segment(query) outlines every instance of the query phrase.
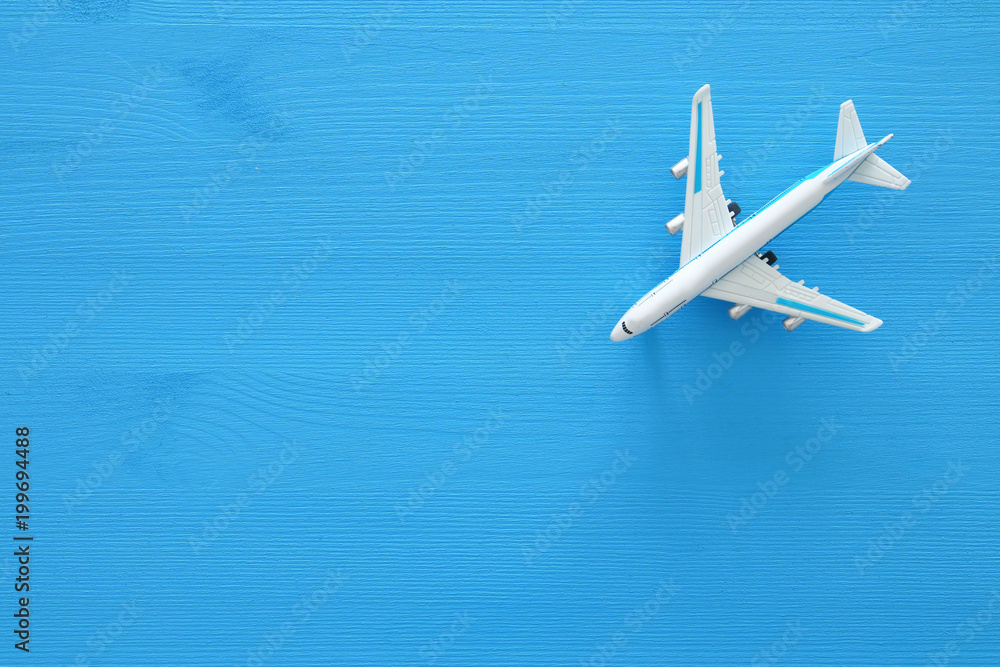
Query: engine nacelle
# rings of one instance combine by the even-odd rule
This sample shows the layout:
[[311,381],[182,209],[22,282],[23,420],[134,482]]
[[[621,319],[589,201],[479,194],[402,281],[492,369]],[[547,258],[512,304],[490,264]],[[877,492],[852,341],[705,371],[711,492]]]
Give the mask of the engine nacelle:
[[675,179],[680,179],[685,176],[688,170],[689,161],[687,156],[686,157],[673,166],[670,170]]
[[749,312],[752,307],[747,304],[735,304],[728,309],[729,316],[734,320],[738,320]]
[[790,317],[785,318],[782,323],[787,332],[792,332],[797,328],[804,322],[806,318],[789,316]]
[[684,220],[684,215],[685,214],[681,213],[673,219],[666,224],[666,229],[671,235],[675,235],[679,231],[682,229]]

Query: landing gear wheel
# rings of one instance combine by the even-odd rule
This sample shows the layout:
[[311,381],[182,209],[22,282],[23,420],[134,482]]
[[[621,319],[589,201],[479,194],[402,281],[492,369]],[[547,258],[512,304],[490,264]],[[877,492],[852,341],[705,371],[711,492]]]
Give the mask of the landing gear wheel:
[[774,265],[776,263],[777,259],[776,255],[771,251],[769,250],[763,253],[758,252],[756,253],[757,257],[763,260],[770,266]]

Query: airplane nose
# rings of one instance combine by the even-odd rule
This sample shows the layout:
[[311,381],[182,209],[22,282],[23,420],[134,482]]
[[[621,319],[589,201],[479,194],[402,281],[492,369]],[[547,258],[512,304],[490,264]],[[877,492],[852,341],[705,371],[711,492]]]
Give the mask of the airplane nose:
[[624,320],[620,320],[616,325],[612,331],[610,337],[611,341],[618,342],[625,340],[629,337],[623,327]]

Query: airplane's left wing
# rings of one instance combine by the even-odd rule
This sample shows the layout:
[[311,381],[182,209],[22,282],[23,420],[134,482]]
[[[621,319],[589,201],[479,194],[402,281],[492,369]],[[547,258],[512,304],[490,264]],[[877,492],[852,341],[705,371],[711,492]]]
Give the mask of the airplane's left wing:
[[716,151],[714,124],[710,95],[710,86],[706,84],[693,97],[686,191],[680,266],[687,263],[733,228],[733,219],[720,184],[719,156]]
[[858,331],[869,332],[879,327],[883,321],[819,293],[818,288],[809,289],[803,286],[803,280],[796,284],[785,277],[765,260],[754,254],[703,292],[703,296],[764,309]]

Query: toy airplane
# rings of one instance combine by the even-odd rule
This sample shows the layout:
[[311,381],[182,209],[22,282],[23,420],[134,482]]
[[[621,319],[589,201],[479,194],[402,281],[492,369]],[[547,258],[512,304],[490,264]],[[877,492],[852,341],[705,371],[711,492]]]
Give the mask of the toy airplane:
[[665,225],[672,235],[683,229],[679,270],[633,305],[613,329],[610,340],[619,341],[634,337],[665,320],[698,295],[733,303],[728,312],[735,321],[755,307],[789,315],[782,321],[786,330],[792,331],[808,319],[858,331],[870,332],[881,325],[882,321],[806,287],[801,280],[796,284],[779,273],[774,252],[756,252],[818,204],[846,179],[903,191],[911,182],[874,153],[894,135],[871,144],[866,141],[851,100],[842,103],[833,162],[798,181],[738,225],[735,220],[740,211],[739,205],[726,199],[722,190],[714,127],[709,85],[705,85],[693,97],[689,155],[670,170],[677,180],[687,175],[685,211]]

